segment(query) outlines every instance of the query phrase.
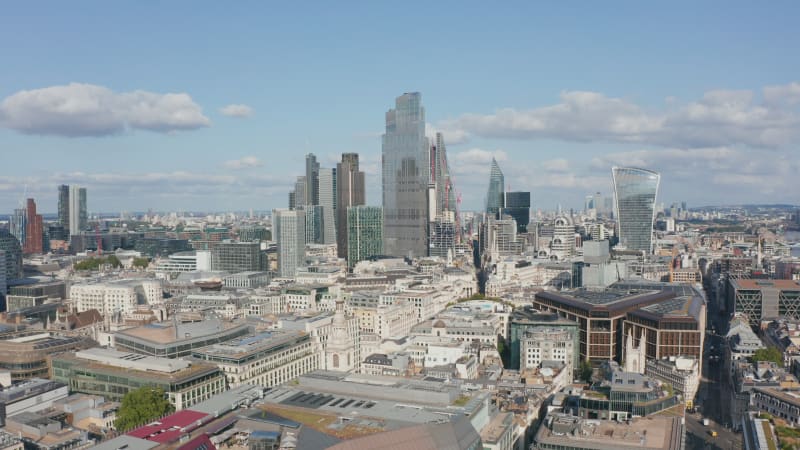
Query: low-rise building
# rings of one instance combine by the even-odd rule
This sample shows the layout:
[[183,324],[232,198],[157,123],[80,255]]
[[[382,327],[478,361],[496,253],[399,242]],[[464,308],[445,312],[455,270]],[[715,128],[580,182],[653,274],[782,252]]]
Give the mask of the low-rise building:
[[69,393],[69,388],[67,384],[61,382],[35,378],[26,381],[0,391],[0,426],[6,425],[6,418],[25,412],[33,412],[48,408],[54,403],[67,397]]
[[223,343],[213,345],[193,352],[193,358],[217,365],[225,374],[228,387],[237,387],[243,384],[256,384],[269,387],[281,384],[293,379],[300,375],[320,368],[322,357],[321,346],[316,343],[308,333],[296,331],[273,331],[262,333]]
[[170,322],[153,323],[143,326],[126,329],[116,332],[114,336],[115,347],[119,350],[153,356],[172,358],[188,356],[195,350],[211,345],[235,339],[252,333],[252,327],[245,323],[236,323],[225,321],[212,317],[205,317],[202,321],[186,323]]
[[69,385],[70,391],[102,396],[113,401],[121,401],[126,393],[142,386],[152,386],[162,388],[177,411],[181,410],[225,390],[225,375],[216,365],[205,362],[163,358],[116,351],[111,349],[93,348],[82,351],[57,355],[52,357],[52,373],[53,379]]
[[137,308],[138,304],[158,304],[164,301],[161,280],[143,279],[132,279],[130,280],[120,280],[72,285],[69,290],[69,298],[74,304],[78,312],[95,309],[105,316],[110,316],[116,313],[129,313]]
[[695,358],[677,357],[668,357],[670,358],[655,360],[649,359],[646,361],[645,374],[670,384],[676,390],[684,394],[685,400],[693,400],[699,388],[701,374],[699,361]]
[[90,348],[97,344],[90,337],[78,335],[72,336],[61,335],[53,332],[37,330],[7,331],[0,334],[0,369],[10,371],[11,382],[15,382],[35,378],[47,378],[49,373],[48,356],[53,354]]
[[603,420],[592,420],[561,413],[550,413],[545,418],[534,438],[532,450],[625,450],[629,449],[646,450],[682,450],[684,446],[684,431],[680,417],[644,417],[622,422]]

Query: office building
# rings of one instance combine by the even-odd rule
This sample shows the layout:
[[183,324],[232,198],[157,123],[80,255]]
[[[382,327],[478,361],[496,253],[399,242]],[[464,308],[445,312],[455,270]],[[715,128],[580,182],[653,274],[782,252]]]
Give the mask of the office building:
[[142,386],[150,386],[163,389],[169,401],[178,411],[208,399],[225,390],[225,375],[216,365],[200,361],[154,357],[102,348],[92,348],[72,353],[63,353],[52,357],[53,380],[67,384],[71,391],[101,396],[110,401],[121,401],[125,394]]
[[212,270],[216,271],[239,272],[247,272],[260,271],[262,268],[260,242],[241,242],[225,241],[217,244],[212,251]]
[[319,177],[320,165],[316,157],[313,153],[308,153],[305,158],[306,168],[305,183],[306,181],[305,192],[305,199],[303,205],[319,205]]
[[347,224],[348,266],[353,267],[360,261],[384,254],[383,240],[383,233],[384,227],[382,210],[380,207],[366,206],[354,206],[347,209]]
[[241,242],[265,242],[271,240],[271,233],[264,225],[241,225],[238,230],[238,237]]
[[5,275],[6,282],[22,278],[23,274],[22,265],[22,248],[20,243],[17,238],[4,229],[0,229],[0,251],[5,254]]
[[70,208],[69,205],[69,197],[70,187],[67,185],[58,185],[58,223],[66,230],[68,230],[70,222],[69,217]]
[[298,176],[295,182],[295,186],[294,190],[290,192],[289,199],[289,209],[294,209],[302,207],[307,205],[306,196],[306,187],[307,185],[305,176]]
[[525,331],[521,339],[520,352],[520,369],[539,369],[543,367],[543,363],[554,362],[563,363],[567,374],[567,380],[573,380],[573,374],[576,367],[574,363],[578,355],[576,342],[577,338],[576,330],[571,327],[557,327],[538,327]]
[[573,368],[578,366],[580,362],[578,349],[579,341],[578,324],[574,321],[563,318],[554,313],[543,313],[533,309],[530,305],[520,308],[514,308],[509,318],[509,331],[510,361],[509,369],[518,370],[525,367],[527,362],[523,361],[527,356],[523,346],[525,340],[531,335],[535,336],[547,330],[562,330],[569,333],[573,342],[566,345],[572,348],[571,354],[573,359],[570,364]]
[[566,414],[553,412],[547,415],[535,435],[531,450],[684,450],[684,430],[680,417],[641,417],[629,421],[589,420]]
[[41,254],[43,251],[43,222],[42,215],[38,214],[35,201],[31,198],[27,199],[26,212],[26,230],[23,248],[23,253],[28,254]]
[[296,209],[303,211],[305,216],[305,241],[307,245],[314,244],[323,244],[324,236],[324,208],[319,205],[307,205]]
[[431,224],[429,251],[429,255],[445,258],[455,256],[456,238],[457,232],[455,219],[453,211],[442,211]]
[[386,114],[386,130],[382,139],[382,181],[384,225],[384,252],[388,255],[402,257],[412,256],[418,257],[427,255],[428,210],[426,197],[430,177],[428,171],[429,146],[425,133],[425,116],[420,93],[407,93],[397,97],[395,109],[390,109]]
[[518,233],[526,233],[528,225],[530,221],[530,209],[531,205],[530,192],[509,192],[505,194],[505,206],[502,213],[509,215],[516,221]]
[[285,210],[280,209],[273,210],[272,218],[274,233],[274,238],[277,243],[278,271],[280,277],[291,278],[295,276],[296,269],[304,264],[305,260],[305,215],[303,211],[299,210]]
[[23,246],[25,242],[27,227],[27,216],[25,208],[17,208],[9,219],[9,232],[17,239],[21,246]]
[[551,249],[550,253],[551,259],[560,260],[569,260],[574,256],[576,244],[575,233],[575,227],[570,217],[565,215],[560,215],[555,218],[553,224],[553,238],[551,242]]
[[336,201],[336,169],[328,168],[319,168],[318,173],[317,185],[318,189],[316,197],[318,201],[318,205],[322,207],[322,244],[336,244],[336,228],[335,219],[336,215],[335,211]]
[[498,218],[505,205],[504,185],[505,183],[503,173],[494,157],[493,156],[491,164],[489,183],[487,195],[487,199],[486,210],[487,214],[497,216]]
[[616,201],[617,223],[619,244],[627,249],[641,252],[648,254],[652,253],[653,224],[655,217],[655,205],[660,179],[660,174],[651,170],[627,167],[613,167],[612,172],[613,183]]
[[800,319],[800,283],[796,280],[741,279],[728,279],[729,287],[724,291],[728,293],[727,304],[728,311],[747,315],[751,325],[755,327],[759,326],[762,320],[768,320],[781,318]]
[[0,393],[0,426],[6,426],[8,418],[21,414],[34,412],[49,408],[57,401],[65,399],[69,394],[69,389],[67,385],[61,382],[48,380],[40,378],[31,378],[12,386],[6,386]]
[[348,248],[347,241],[348,235],[347,218],[348,208],[355,206],[359,206],[364,205],[366,200],[365,193],[365,176],[364,172],[359,170],[359,155],[356,153],[343,153],[341,162],[337,164],[336,174],[337,178],[336,189],[337,187],[337,203],[336,208],[337,218],[336,222],[337,254],[340,258],[348,259]]
[[47,379],[49,370],[48,357],[54,354],[67,351],[73,351],[88,348],[96,345],[92,339],[86,336],[64,336],[39,330],[24,330],[20,331],[6,331],[0,334],[0,370],[9,371],[12,383],[38,377]]
[[435,142],[430,149],[430,184],[435,188],[435,208],[431,218],[432,220],[447,211],[456,211],[457,207],[455,192],[449,166],[443,134],[437,131],[435,138]]
[[137,309],[140,304],[155,305],[162,303],[163,299],[162,285],[160,280],[150,279],[130,279],[96,283],[76,284],[70,287],[69,296],[77,311],[81,312],[95,309],[105,316],[110,316],[114,314],[125,314],[130,313]]
[[297,331],[269,331],[218,344],[191,352],[193,358],[217,365],[226,375],[228,388],[233,388],[246,384],[254,384],[266,387],[271,387],[285,383],[303,374],[321,368],[321,347],[311,339],[309,334]]
[[114,338],[115,347],[119,350],[146,355],[173,358],[188,356],[195,350],[222,342],[229,341],[252,333],[253,329],[249,325],[241,323],[235,323],[215,317],[205,317],[204,321],[187,323],[174,322],[152,323],[148,325],[126,329],[115,333]]
[[88,224],[87,207],[87,193],[86,188],[75,186],[70,186],[69,199],[69,217],[70,221],[69,226],[69,230],[70,236],[79,234],[86,229]]

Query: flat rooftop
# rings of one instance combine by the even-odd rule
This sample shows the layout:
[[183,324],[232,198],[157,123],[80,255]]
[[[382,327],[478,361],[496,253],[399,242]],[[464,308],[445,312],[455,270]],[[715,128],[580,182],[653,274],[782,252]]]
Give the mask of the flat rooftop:
[[75,357],[112,366],[141,371],[152,371],[166,373],[172,373],[187,369],[191,364],[187,361],[180,359],[173,359],[156,357],[101,348],[92,348],[85,350],[76,352]]
[[551,445],[559,445],[569,448],[580,448],[598,450],[615,450],[631,448],[653,450],[677,450],[681,448],[681,426],[679,417],[650,417],[635,419],[626,424],[608,420],[586,420],[571,416],[559,415],[547,417],[546,421],[553,420],[550,424],[546,423],[541,426],[534,441]]
[[220,356],[238,357],[257,352],[271,349],[272,348],[279,348],[297,341],[308,334],[298,331],[269,331],[249,336],[204,348],[195,351],[195,353]]
[[176,324],[171,322],[154,323],[117,332],[118,335],[128,336],[151,342],[155,344],[168,344],[183,340],[208,336],[244,325],[239,323],[225,322],[215,319],[197,322]]
[[772,288],[782,290],[800,290],[800,282],[793,280],[786,280],[778,279],[774,280],[770,279],[732,279],[731,282],[736,289],[757,290],[768,288]]

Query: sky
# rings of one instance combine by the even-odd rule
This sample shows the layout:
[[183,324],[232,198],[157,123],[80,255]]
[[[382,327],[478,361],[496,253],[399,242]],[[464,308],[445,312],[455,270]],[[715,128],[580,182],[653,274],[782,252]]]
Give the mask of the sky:
[[304,154],[314,152],[325,168],[333,166],[343,152],[359,152],[367,178],[367,203],[380,205],[380,155],[385,113],[403,92],[421,91],[429,132],[443,131],[462,211],[484,206],[491,158],[495,156],[505,174],[507,190],[531,191],[534,209],[581,208],[586,194],[610,191],[612,165],[642,166],[662,173],[659,202],[685,201],[691,206],[751,203],[800,203],[800,111],[799,2],[763,3],[728,1],[682,2],[440,2],[213,2],[209,1],[51,2],[6,3],[0,16],[0,213],[9,213],[26,197],[36,198],[40,212],[56,212],[58,184],[87,186],[89,212],[266,210],[285,206],[295,177],[304,173]]

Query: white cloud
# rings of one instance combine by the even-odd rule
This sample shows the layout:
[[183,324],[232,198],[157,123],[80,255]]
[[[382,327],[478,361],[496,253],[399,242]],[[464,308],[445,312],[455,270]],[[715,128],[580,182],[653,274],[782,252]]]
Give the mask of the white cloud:
[[722,146],[746,146],[758,148],[779,148],[795,142],[800,134],[800,113],[791,106],[800,103],[800,84],[793,83],[783,86],[764,87],[763,102],[758,102],[753,91],[712,90],[704,94],[701,99],[681,105],[674,98],[667,102],[670,108],[660,111],[650,111],[627,99],[608,97],[601,93],[584,91],[566,91],[561,93],[559,102],[553,105],[526,110],[510,108],[500,109],[492,114],[465,114],[457,118],[441,122],[437,127],[456,131],[457,135],[466,137],[472,135],[491,138],[532,139],[551,139],[580,142],[601,142],[638,143],[668,147],[695,148]]
[[210,120],[203,115],[201,107],[186,93],[170,93],[162,94],[139,90],[130,92],[116,93],[106,87],[88,84],[73,83],[66,85],[21,91],[7,97],[0,102],[0,126],[28,134],[71,136],[101,136],[118,134],[128,129],[138,129],[159,132],[170,132],[195,129],[210,126]]
[[250,168],[254,168],[264,166],[261,160],[254,156],[246,156],[239,159],[225,161],[222,166],[229,169],[237,170]]
[[243,104],[230,104],[220,109],[220,113],[226,116],[240,118],[245,118],[250,116],[253,114],[253,110],[250,106]]
[[570,168],[570,164],[568,160],[561,158],[560,159],[556,159],[544,161],[541,163],[541,167],[546,171],[559,172],[567,172]]
[[439,132],[443,134],[445,145],[458,145],[467,142],[469,138],[469,134],[462,129],[456,128],[444,128],[438,127],[426,122],[425,129],[426,136],[430,139],[435,139],[436,133]]

